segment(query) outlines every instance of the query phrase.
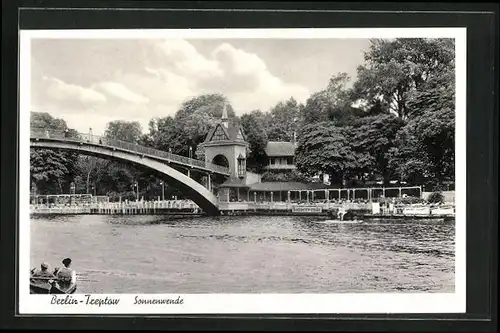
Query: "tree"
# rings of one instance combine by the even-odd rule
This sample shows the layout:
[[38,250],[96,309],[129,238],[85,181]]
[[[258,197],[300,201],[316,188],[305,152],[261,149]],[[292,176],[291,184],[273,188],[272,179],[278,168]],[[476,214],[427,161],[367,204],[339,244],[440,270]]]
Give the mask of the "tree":
[[270,110],[268,123],[266,128],[268,139],[271,141],[293,141],[294,135],[298,128],[298,119],[300,111],[300,106],[293,97],[284,102],[280,102]]
[[305,106],[302,107],[301,113],[302,125],[307,125],[331,120],[339,123],[348,123],[352,115],[351,98],[350,90],[346,86],[350,78],[346,73],[337,73],[336,75],[332,76],[326,89],[311,95],[306,102]]
[[197,112],[202,111],[206,113],[214,118],[219,119],[221,118],[224,104],[226,104],[227,108],[228,118],[234,118],[235,114],[233,109],[226,97],[220,94],[205,94],[190,99],[183,102],[180,109],[177,112],[175,116],[176,119],[181,119],[189,116]]
[[299,144],[296,151],[296,163],[298,170],[307,176],[313,176],[319,174],[326,174],[330,175],[332,182],[341,183],[349,178],[362,172],[370,163],[369,156],[364,153],[355,151],[351,141],[350,133],[352,132],[352,128],[335,126],[334,122],[329,121],[308,125],[302,128],[299,138]]
[[110,121],[107,125],[104,136],[107,138],[135,143],[138,143],[142,135],[142,129],[140,123],[135,121],[131,122],[120,120]]
[[265,153],[265,148],[267,144],[268,140],[265,128],[264,127],[264,118],[265,116],[261,111],[255,110],[248,114],[244,114],[241,118],[240,123],[249,143],[249,153],[247,159],[247,168],[256,172],[260,172],[267,163],[267,157]]
[[384,111],[388,113],[393,113],[405,120],[411,116],[412,110],[408,105],[415,91],[420,91],[427,81],[450,66],[454,60],[454,43],[452,39],[399,38],[394,40],[378,39],[371,40],[370,50],[365,53],[366,64],[358,67],[357,80],[354,85],[353,96],[364,101],[368,108],[377,103],[381,105]]
[[212,127],[216,125],[219,120],[210,114],[206,108],[200,108],[190,115],[178,120],[178,125],[182,129],[181,133],[182,133],[181,137],[182,139],[181,144],[185,144],[181,149],[181,151],[189,149],[188,147],[192,147],[196,150],[197,146],[205,140],[207,134]]
[[439,184],[454,179],[455,165],[455,86],[453,69],[449,68],[427,81],[420,91],[415,92],[409,105],[414,116],[401,130],[396,137],[396,145],[391,151],[393,167],[403,179],[417,183],[425,183],[429,181]]
[[30,128],[41,128],[51,130],[58,130],[63,131],[68,128],[66,123],[63,119],[57,118],[52,117],[49,113],[43,112],[31,112],[30,119]]
[[361,154],[366,153],[370,155],[372,163],[370,163],[367,173],[373,174],[375,172],[383,176],[384,183],[388,183],[393,173],[389,166],[391,156],[390,151],[395,145],[396,136],[399,130],[403,125],[402,119],[391,114],[379,114],[381,115],[369,116],[356,119],[353,128],[353,142],[354,150]]
[[[30,149],[30,167],[31,183],[36,185],[36,193],[43,194],[51,194],[69,192],[69,187],[76,173],[76,166],[78,155],[77,153],[61,151],[57,151],[46,149]],[[68,129],[66,122],[62,119],[53,118],[49,113],[31,112],[30,124],[31,128],[42,128],[50,130],[54,130],[63,131]],[[76,133],[73,129],[71,133]]]
[[101,186],[102,182],[101,181],[105,174],[113,164],[113,161],[106,160],[92,156],[87,156],[83,155],[79,156],[77,164],[77,172],[75,180],[76,191],[80,193],[91,193],[91,185],[99,183]]

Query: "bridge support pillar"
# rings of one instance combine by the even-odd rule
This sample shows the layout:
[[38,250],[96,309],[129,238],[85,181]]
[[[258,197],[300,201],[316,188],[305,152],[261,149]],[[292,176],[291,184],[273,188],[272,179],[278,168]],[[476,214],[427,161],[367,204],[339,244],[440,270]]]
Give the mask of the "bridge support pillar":
[[209,172],[207,175],[207,188],[211,193],[212,189],[211,182],[211,176]]

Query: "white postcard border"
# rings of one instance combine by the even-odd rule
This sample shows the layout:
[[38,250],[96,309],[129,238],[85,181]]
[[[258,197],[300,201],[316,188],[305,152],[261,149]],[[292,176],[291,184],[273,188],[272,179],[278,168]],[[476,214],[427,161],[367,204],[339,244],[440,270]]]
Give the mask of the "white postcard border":
[[[328,28],[292,29],[208,29],[130,30],[20,30],[20,69],[19,159],[19,224],[18,228],[19,264],[18,280],[19,286],[19,314],[152,314],[281,313],[464,313],[466,309],[466,28],[340,28]],[[55,298],[61,302],[72,302],[76,304],[54,304],[54,295],[30,295],[28,282],[30,263],[30,219],[28,206],[30,189],[29,174],[29,158],[31,57],[30,44],[33,38],[103,38],[124,39],[147,38],[215,38],[219,39],[238,38],[394,38],[399,37],[439,37],[456,38],[456,107],[455,146],[456,178],[455,279],[455,292],[443,294],[438,293],[330,294],[144,294],[96,294],[92,295],[76,294],[68,297],[59,295]],[[161,300],[170,299],[172,304],[134,304],[137,298],[143,300],[150,299]],[[108,299],[120,299],[117,305],[105,304]]]

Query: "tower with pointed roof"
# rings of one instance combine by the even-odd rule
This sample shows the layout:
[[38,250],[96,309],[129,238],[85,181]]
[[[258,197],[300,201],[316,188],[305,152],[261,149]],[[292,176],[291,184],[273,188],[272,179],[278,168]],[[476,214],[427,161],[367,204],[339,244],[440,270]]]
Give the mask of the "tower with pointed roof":
[[230,172],[230,178],[237,179],[243,179],[246,175],[246,155],[248,144],[244,133],[241,126],[230,125],[227,110],[227,104],[224,103],[220,121],[213,127],[209,131],[204,142],[199,146],[205,149],[205,162],[221,165],[229,168]]

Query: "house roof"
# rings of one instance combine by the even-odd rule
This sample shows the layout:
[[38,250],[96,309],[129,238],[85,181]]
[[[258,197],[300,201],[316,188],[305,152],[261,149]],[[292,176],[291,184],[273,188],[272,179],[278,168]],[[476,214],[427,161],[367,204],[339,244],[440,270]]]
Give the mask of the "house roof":
[[265,149],[267,156],[294,156],[296,147],[295,146],[292,142],[283,142],[269,141],[266,146]]

